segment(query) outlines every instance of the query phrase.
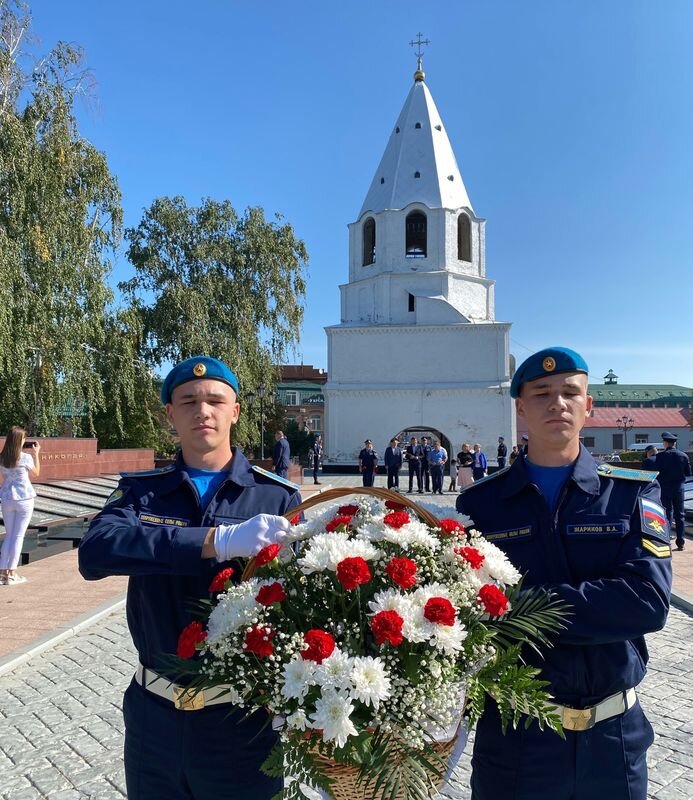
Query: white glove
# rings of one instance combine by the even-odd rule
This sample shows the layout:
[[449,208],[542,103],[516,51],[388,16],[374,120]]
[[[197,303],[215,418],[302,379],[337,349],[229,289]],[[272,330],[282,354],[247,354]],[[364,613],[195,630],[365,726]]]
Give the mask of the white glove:
[[230,525],[222,524],[216,527],[214,534],[214,546],[218,560],[223,562],[235,557],[247,557],[256,555],[263,547],[276,543],[282,544],[291,528],[290,522],[285,517],[266,514],[259,514],[242,523]]

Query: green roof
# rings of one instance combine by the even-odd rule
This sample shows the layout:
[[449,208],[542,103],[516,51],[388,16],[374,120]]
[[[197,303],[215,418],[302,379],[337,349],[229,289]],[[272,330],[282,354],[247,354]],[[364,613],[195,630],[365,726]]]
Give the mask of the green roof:
[[660,401],[693,400],[693,388],[676,385],[648,384],[589,384],[589,393],[595,400],[612,402],[625,401],[634,401],[645,402]]

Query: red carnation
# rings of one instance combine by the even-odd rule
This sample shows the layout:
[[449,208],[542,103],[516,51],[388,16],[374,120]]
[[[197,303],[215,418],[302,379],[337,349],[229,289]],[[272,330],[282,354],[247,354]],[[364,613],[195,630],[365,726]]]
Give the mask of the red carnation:
[[439,597],[433,597],[428,600],[424,608],[424,617],[431,622],[446,626],[451,626],[455,623],[456,613],[455,608],[447,598]]
[[278,555],[282,547],[279,543],[275,543],[266,546],[259,551],[255,558],[256,566],[262,566],[274,560]]
[[387,610],[376,613],[371,620],[371,628],[376,642],[379,646],[386,642],[396,647],[402,644],[403,640],[402,632],[402,628],[404,620],[396,611],[391,610]]
[[307,646],[301,653],[303,660],[311,660],[320,664],[331,655],[335,648],[335,639],[328,633],[319,629],[312,629],[304,634],[304,640]]
[[399,529],[411,521],[408,513],[400,511],[393,511],[385,516],[383,522],[390,527],[395,529]]
[[352,520],[352,516],[350,515],[341,514],[334,517],[331,521],[326,524],[325,528],[327,532],[332,532],[336,531],[339,527],[343,526],[348,528]]
[[338,563],[336,569],[337,577],[346,590],[354,590],[358,585],[367,583],[371,580],[372,575],[368,565],[364,558],[360,557],[352,557],[344,559]]
[[452,519],[444,519],[439,521],[439,525],[441,529],[443,534],[447,535],[451,535],[459,533],[464,533],[465,528],[456,521]]
[[297,514],[291,518],[290,523],[292,525],[298,525],[300,522],[300,514]]
[[229,567],[219,571],[210,584],[208,590],[211,593],[224,591],[226,582],[230,580],[234,572],[233,568]]
[[200,622],[194,621],[184,628],[179,636],[177,648],[177,655],[181,658],[192,658],[196,651],[196,645],[204,641],[207,637],[207,633],[203,628]]
[[491,616],[501,616],[509,607],[508,599],[501,589],[493,584],[485,584],[479,591],[477,598],[482,604],[486,612]]
[[349,504],[338,507],[338,514],[352,516],[358,512],[360,506],[353,504]]
[[267,657],[273,654],[274,650],[271,640],[275,637],[275,632],[269,626],[256,626],[247,632],[244,639],[243,649],[248,653],[252,653],[261,658]]
[[402,511],[407,507],[402,503],[397,501],[391,500],[387,500],[385,503],[385,507],[393,511]]
[[485,556],[473,547],[460,547],[455,549],[455,553],[461,556],[464,560],[468,562],[472,569],[479,569],[485,561]]
[[286,594],[281,583],[275,581],[274,583],[261,586],[255,599],[261,604],[267,606],[280,602],[286,598]]
[[400,557],[396,557],[391,559],[385,568],[385,572],[396,585],[403,589],[408,589],[416,584],[416,574],[417,566],[415,562],[408,558]]

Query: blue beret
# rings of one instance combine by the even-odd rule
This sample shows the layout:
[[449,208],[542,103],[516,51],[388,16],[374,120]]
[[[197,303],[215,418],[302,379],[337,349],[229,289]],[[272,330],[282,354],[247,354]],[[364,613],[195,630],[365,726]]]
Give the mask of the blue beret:
[[216,359],[206,356],[194,356],[179,363],[173,367],[164,380],[161,391],[161,399],[164,404],[170,403],[173,390],[178,386],[187,382],[200,379],[216,380],[227,384],[238,394],[238,381],[236,376],[227,365]]
[[588,367],[586,361],[576,352],[566,347],[550,347],[539,351],[526,359],[516,371],[511,382],[510,393],[511,397],[515,398],[519,396],[522,384],[544,376],[570,372],[576,372],[588,374]]

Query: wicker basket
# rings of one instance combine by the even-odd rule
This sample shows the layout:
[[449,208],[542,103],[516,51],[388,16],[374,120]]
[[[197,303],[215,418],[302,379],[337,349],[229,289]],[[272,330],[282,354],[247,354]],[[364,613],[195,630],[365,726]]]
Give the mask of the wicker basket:
[[[440,520],[412,500],[390,490],[374,487],[347,487],[330,489],[314,496],[285,513],[285,518],[290,519],[304,511],[324,503],[340,499],[352,495],[365,495],[395,502],[410,509],[431,527],[438,528]],[[358,782],[359,767],[339,764],[318,754],[316,749],[317,760],[322,762],[324,774],[332,780],[333,791],[332,798],[336,800],[380,800],[384,797],[381,793],[375,794],[372,787]],[[432,742],[432,747],[439,758],[445,762],[453,754],[459,731],[449,742]],[[255,571],[255,559],[251,559],[244,570],[243,579],[251,578]],[[442,777],[435,781],[433,775],[429,775],[431,783],[432,796],[441,788],[444,782]],[[399,789],[394,795],[387,795],[388,800],[400,800],[405,797],[403,789]]]

